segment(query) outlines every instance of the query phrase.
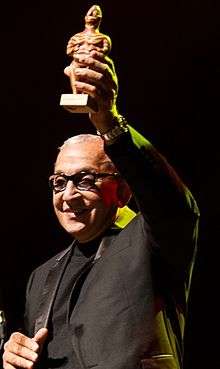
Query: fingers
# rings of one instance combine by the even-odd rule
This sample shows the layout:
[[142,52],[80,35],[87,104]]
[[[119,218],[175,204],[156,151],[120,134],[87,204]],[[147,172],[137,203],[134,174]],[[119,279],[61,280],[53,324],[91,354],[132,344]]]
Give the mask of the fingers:
[[70,66],[65,68],[64,72],[70,79],[71,84],[73,93],[82,93],[89,94],[92,98],[96,99],[99,109],[104,110],[110,110],[115,102],[117,97],[118,87],[118,82],[116,74],[114,69],[114,65],[111,59],[96,51],[93,51],[89,56],[81,55],[76,56]]
[[71,74],[71,66],[67,66],[64,70],[64,72],[69,78]]
[[24,335],[19,332],[14,332],[11,336],[9,340],[5,343],[4,348],[3,361],[3,365],[4,369],[19,368],[32,368],[38,357],[38,353],[37,352],[39,348],[39,344],[31,339]]
[[96,100],[99,107],[104,107],[108,110],[110,110],[116,99],[117,95],[114,89],[108,89],[110,90],[99,88],[90,84],[87,84],[82,82],[76,81],[75,84],[75,88],[76,86],[77,93],[84,93],[89,95]]
[[115,73],[115,67],[112,59],[100,52],[93,50],[92,52],[91,50],[90,56],[99,61],[103,63],[107,63],[113,72]]
[[[80,76],[80,71],[82,72],[82,76],[88,76],[88,81],[100,83],[102,87],[106,84],[111,88],[117,89],[117,83],[118,85],[117,77],[115,72],[114,65],[111,59],[102,55],[101,53],[93,52],[90,57],[78,56],[75,60],[75,67],[78,72],[78,76]],[[79,64],[81,68],[77,68],[77,63]],[[98,59],[95,58],[98,57]]]
[[4,366],[4,368],[9,369],[15,369],[15,367],[10,364],[7,364],[7,366]]
[[117,80],[108,66],[105,64],[98,68],[97,68],[94,63],[93,68],[94,69],[88,68],[75,68],[74,73],[76,77],[76,82],[78,81],[93,85],[99,89],[106,91],[113,89],[117,92]]
[[18,355],[11,352],[5,352],[3,355],[3,368],[6,369],[24,368],[25,369],[32,369],[37,359],[36,360],[32,358],[33,359],[29,360],[26,358],[19,356]]
[[25,368],[29,369],[33,368],[34,364],[38,360],[39,354],[48,335],[48,330],[45,328],[41,328],[36,334],[33,339],[26,336],[19,332],[16,332],[11,335],[9,340],[5,343],[4,347],[3,362],[3,368],[6,369]]

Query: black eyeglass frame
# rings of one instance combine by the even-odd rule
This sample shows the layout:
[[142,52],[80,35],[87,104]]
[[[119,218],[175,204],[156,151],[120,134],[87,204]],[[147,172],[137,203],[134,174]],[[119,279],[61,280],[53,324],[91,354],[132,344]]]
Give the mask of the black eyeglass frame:
[[[68,181],[72,181],[72,182],[77,189],[83,191],[88,191],[95,188],[96,186],[96,182],[100,179],[108,177],[114,177],[116,178],[120,176],[118,172],[111,173],[101,172],[99,173],[87,171],[81,171],[69,176],[63,173],[55,173],[49,177],[49,185],[55,193],[65,191]],[[64,179],[63,186],[60,186],[60,188],[54,184],[54,180],[59,177],[60,177]],[[85,183],[81,185],[80,184],[80,180],[84,180],[83,179],[86,175],[90,175],[94,178],[87,181],[89,182],[85,185]]]

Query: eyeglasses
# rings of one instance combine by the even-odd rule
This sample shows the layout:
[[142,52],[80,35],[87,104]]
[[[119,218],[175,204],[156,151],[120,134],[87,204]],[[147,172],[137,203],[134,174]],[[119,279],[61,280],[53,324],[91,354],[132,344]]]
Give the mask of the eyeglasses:
[[96,182],[104,178],[109,177],[118,177],[120,173],[94,173],[87,171],[82,171],[70,176],[69,176],[62,173],[56,174],[51,175],[49,178],[49,184],[55,193],[61,192],[65,190],[67,185],[68,181],[71,181],[78,190],[88,191],[96,187]]

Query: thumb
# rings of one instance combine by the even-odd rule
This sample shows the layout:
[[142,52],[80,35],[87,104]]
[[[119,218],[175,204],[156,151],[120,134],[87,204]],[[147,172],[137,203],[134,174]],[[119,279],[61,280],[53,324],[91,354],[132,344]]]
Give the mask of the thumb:
[[67,66],[67,68],[66,66],[64,70],[65,76],[66,74],[69,78],[71,75],[71,66]]
[[33,338],[33,340],[39,344],[41,346],[43,345],[48,335],[48,329],[46,328],[42,328],[38,330],[38,331]]

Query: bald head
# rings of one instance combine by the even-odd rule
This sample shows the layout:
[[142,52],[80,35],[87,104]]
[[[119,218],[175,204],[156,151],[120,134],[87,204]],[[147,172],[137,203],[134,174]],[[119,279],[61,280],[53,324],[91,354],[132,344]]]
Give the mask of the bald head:
[[59,152],[55,166],[56,167],[61,157],[72,155],[74,161],[83,163],[87,162],[96,166],[99,170],[112,172],[116,170],[115,166],[111,160],[107,155],[104,150],[104,143],[101,137],[96,135],[88,134],[79,134],[81,135],[74,136],[67,139],[59,149]]
[[81,134],[79,135],[73,136],[64,141],[63,145],[59,148],[61,150],[67,146],[67,145],[71,145],[77,143],[92,143],[98,146],[99,147],[104,151],[104,145],[103,141],[100,136],[95,135],[91,134]]

